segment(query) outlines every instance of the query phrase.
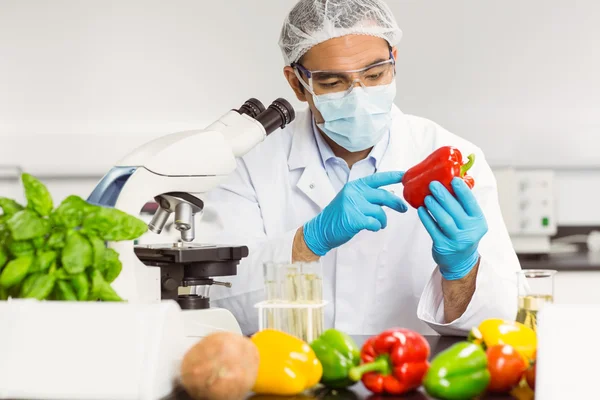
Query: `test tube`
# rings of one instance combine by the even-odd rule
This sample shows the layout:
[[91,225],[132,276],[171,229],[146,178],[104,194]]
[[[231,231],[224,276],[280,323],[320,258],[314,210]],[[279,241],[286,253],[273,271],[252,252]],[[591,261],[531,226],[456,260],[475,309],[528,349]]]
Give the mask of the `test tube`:
[[[278,280],[279,270],[277,264],[272,262],[263,263],[263,269],[266,301],[269,303],[275,303],[281,300],[280,286]],[[265,313],[264,319],[265,317],[266,324],[265,328],[269,329],[280,329],[281,322],[278,317],[279,317],[278,309],[274,308],[267,308],[261,312]]]
[[[308,304],[320,304],[323,300],[323,294],[322,267],[320,262],[313,262],[311,263],[306,263],[302,264],[302,272],[304,279],[307,293],[306,297]],[[312,338],[319,337],[323,330],[324,318],[323,308],[314,308],[312,311]]]
[[305,297],[303,279],[302,280],[301,269],[299,264],[290,264],[285,267],[285,299],[288,304],[292,305],[292,308],[289,308],[287,314],[288,320],[287,318],[289,333],[302,339],[304,338],[303,310],[293,307],[294,305],[303,304]]

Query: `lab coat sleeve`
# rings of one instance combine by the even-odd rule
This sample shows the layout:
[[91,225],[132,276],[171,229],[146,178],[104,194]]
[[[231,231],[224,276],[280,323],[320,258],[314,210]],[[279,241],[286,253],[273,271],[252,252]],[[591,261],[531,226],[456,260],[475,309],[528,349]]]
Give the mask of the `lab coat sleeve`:
[[462,336],[467,334],[473,327],[477,326],[484,320],[490,318],[498,318],[514,320],[517,312],[517,273],[521,268],[502,216],[498,199],[496,180],[482,153],[477,155],[476,164],[478,168],[473,191],[485,215],[489,230],[479,243],[480,263],[476,283],[476,288],[472,298],[467,308],[461,317],[449,323],[445,323],[444,316],[444,302],[441,284],[442,278],[439,268],[435,269],[421,296],[417,312],[419,318],[440,334]]
[[297,229],[267,237],[260,206],[250,175],[244,161],[239,159],[236,171],[225,182],[205,196],[205,211],[196,229],[198,236],[196,240],[202,243],[214,243],[220,245],[244,245],[249,247],[249,255],[240,262],[237,275],[224,277],[221,279],[232,283],[232,287],[213,286],[210,293],[211,305],[226,308],[233,313],[246,335],[256,331],[258,315],[253,305],[264,299],[263,265],[268,262],[291,263],[293,240]]

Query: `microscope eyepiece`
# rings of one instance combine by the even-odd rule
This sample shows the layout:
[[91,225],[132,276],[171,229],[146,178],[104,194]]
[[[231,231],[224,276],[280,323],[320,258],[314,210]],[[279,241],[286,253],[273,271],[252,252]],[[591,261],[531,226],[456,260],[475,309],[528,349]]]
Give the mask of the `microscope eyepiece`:
[[295,111],[291,104],[283,98],[279,98],[271,103],[267,110],[254,118],[261,123],[265,129],[267,135],[279,128],[283,128],[295,119]]
[[245,114],[253,118],[255,118],[263,112],[265,111],[265,107],[262,102],[254,98],[250,98],[236,111],[241,114]]

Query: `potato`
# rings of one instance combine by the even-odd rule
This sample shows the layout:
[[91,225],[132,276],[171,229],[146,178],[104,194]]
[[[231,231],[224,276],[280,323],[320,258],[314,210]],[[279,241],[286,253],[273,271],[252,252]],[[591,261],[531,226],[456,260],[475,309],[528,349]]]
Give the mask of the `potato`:
[[190,349],[184,357],[181,367],[181,382],[188,394],[196,400],[231,400],[244,399],[252,388],[258,376],[259,360],[259,351],[250,339],[238,334],[227,332],[217,332],[204,338]]

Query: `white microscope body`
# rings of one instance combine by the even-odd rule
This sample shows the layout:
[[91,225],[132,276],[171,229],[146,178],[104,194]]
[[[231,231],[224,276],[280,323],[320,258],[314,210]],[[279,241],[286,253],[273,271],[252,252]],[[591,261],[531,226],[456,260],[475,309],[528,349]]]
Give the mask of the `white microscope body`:
[[[277,99],[266,109],[257,99],[250,99],[238,110],[231,110],[205,129],[180,132],[161,137],[140,147],[121,160],[112,170],[129,171],[130,175],[114,199],[114,207],[131,215],[138,215],[145,204],[151,199],[166,193],[181,192],[200,197],[205,193],[216,187],[236,169],[236,157],[242,156],[264,140],[269,133],[290,123],[296,117],[292,106],[283,99]],[[121,297],[131,303],[139,302],[144,303],[161,301],[161,268],[145,265],[135,254],[133,241],[109,243],[119,254],[124,269],[111,285]],[[198,310],[185,310],[186,331],[192,339],[204,336],[212,331],[221,330],[241,332],[237,322],[229,311],[215,307]],[[102,196],[113,182],[109,173],[93,192],[88,201],[104,205]],[[193,217],[190,230],[181,234],[183,241],[193,241]],[[163,215],[162,226],[170,215]],[[171,243],[163,246],[167,248],[175,246]],[[152,231],[160,233],[160,227]]]

